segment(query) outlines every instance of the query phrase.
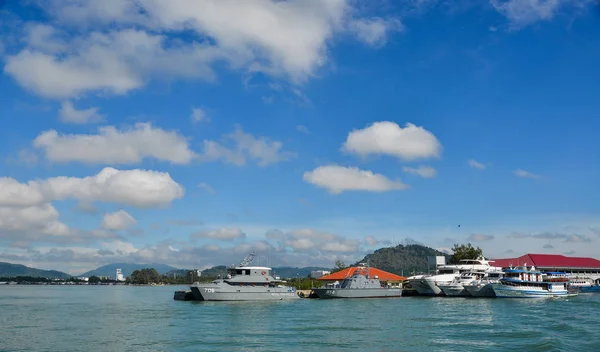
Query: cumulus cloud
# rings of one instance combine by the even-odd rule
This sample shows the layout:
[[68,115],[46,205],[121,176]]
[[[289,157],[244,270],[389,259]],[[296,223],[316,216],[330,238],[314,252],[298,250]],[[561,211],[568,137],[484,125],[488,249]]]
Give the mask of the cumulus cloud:
[[494,235],[476,234],[471,234],[467,239],[467,240],[474,241],[489,241],[494,239],[495,237]]
[[[340,259],[348,263],[355,262],[367,253],[358,248],[358,240],[349,240],[339,236],[332,236],[326,233],[327,240],[319,239],[318,231],[309,231],[305,229],[295,234],[284,232],[284,237],[274,245],[264,240],[247,242],[231,242],[229,246],[225,245],[205,244],[198,245],[169,239],[157,243],[139,247],[121,239],[107,238],[99,242],[97,248],[70,245],[62,248],[50,247],[39,247],[34,250],[23,248],[0,249],[0,261],[4,260],[16,263],[21,263],[37,267],[63,270],[76,275],[101,265],[118,262],[133,263],[163,263],[182,268],[194,268],[203,269],[218,265],[230,265],[239,263],[248,253],[255,251],[258,255],[255,264],[264,264],[263,260],[268,257],[270,266],[333,266],[336,259]],[[288,239],[302,238],[303,234],[317,245],[304,249],[295,249],[285,243]]]
[[[328,51],[336,35],[347,33],[369,45],[377,47],[383,45],[392,32],[401,30],[402,26],[397,19],[379,18],[360,18],[360,10],[349,0],[318,0],[314,1],[294,0],[251,0],[247,1],[225,0],[194,1],[186,0],[160,1],[108,0],[99,5],[93,1],[72,0],[39,3],[47,12],[55,26],[40,28],[19,54],[7,57],[5,71],[24,87],[40,95],[53,98],[67,98],[89,92],[108,92],[114,94],[123,94],[143,86],[151,77],[162,76],[170,78],[191,77],[212,80],[214,76],[211,66],[220,62],[226,62],[230,68],[263,73],[301,83],[312,77],[329,62]],[[209,38],[201,41],[182,41],[178,34],[188,32],[199,38]],[[63,31],[82,34],[66,40],[59,33]],[[101,30],[109,26],[114,29],[106,33]]]
[[402,170],[407,173],[413,174],[426,178],[432,178],[436,176],[437,172],[438,171],[434,168],[429,166],[420,165],[422,166],[416,167],[418,168],[407,167],[403,167]]
[[215,239],[216,240],[229,241],[246,238],[246,234],[239,228],[221,228],[219,229],[206,231],[202,231],[194,233],[190,236],[193,238]]
[[346,167],[335,165],[319,166],[312,171],[303,173],[303,180],[316,186],[327,189],[331,194],[339,194],[345,191],[359,191],[382,192],[394,190],[404,190],[410,187],[399,180],[393,181],[383,175],[374,173],[372,171],[362,170],[352,167]]
[[541,177],[542,176],[520,169],[518,169],[513,171],[513,174],[519,177],[525,178],[540,179]]
[[473,159],[469,159],[471,160],[468,160],[468,164],[470,167],[482,170],[486,169],[486,165],[477,161]]
[[121,95],[145,85],[145,78],[150,74],[167,77],[196,77],[212,80],[214,76],[208,63],[224,54],[216,52],[214,48],[197,43],[187,46],[173,42],[166,43],[166,37],[152,34],[139,30],[127,29],[108,33],[92,32],[83,37],[74,37],[64,51],[53,53],[43,52],[32,46],[28,46],[15,55],[7,56],[4,72],[12,77],[23,87],[43,97],[62,99],[76,97],[88,92],[100,92]]
[[[53,240],[48,237],[59,237],[59,242],[61,237],[67,237],[73,234],[72,230],[65,224],[59,220],[59,212],[49,203],[44,204],[13,207],[11,206],[0,206],[0,231],[3,235],[3,239],[24,240]],[[11,234],[16,235],[12,238]]]
[[396,31],[402,31],[404,27],[399,19],[392,18],[388,19],[375,17],[371,18],[359,19],[350,23],[349,29],[354,32],[359,40],[371,46],[378,47],[385,45],[390,33]]
[[[11,178],[0,178],[0,231],[2,239],[14,244],[32,241],[39,241],[59,243],[70,243],[83,242],[105,238],[118,238],[119,236],[109,231],[99,230],[85,231],[71,228],[61,221],[59,213],[51,202],[59,200],[79,200],[79,208],[90,213],[96,213],[97,209],[91,204],[97,201],[115,203],[141,207],[164,206],[183,196],[183,188],[166,173],[142,170],[130,170],[122,171],[111,168],[106,168],[96,175],[82,178],[72,177],[56,177],[23,183]],[[120,229],[132,225],[136,221],[123,211],[105,216],[102,226],[106,229]]]
[[73,199],[85,201],[96,201],[109,202],[139,207],[151,207],[168,205],[174,200],[182,197],[184,193],[183,188],[171,178],[168,173],[146,170],[119,170],[107,167],[94,176],[81,178],[71,177],[57,177],[48,179],[41,183],[43,192],[52,200]]
[[361,156],[365,156],[373,154],[381,154],[393,156],[403,160],[412,160],[436,157],[441,155],[442,147],[435,135],[421,127],[407,122],[404,128],[393,122],[385,121],[381,122],[376,122],[369,126],[363,129],[354,130],[348,134],[347,138],[342,147],[343,151]]
[[371,246],[380,245],[388,246],[392,245],[392,241],[388,240],[379,240],[376,238],[372,236],[366,236],[364,241],[367,246]]
[[204,122],[210,122],[210,119],[202,108],[192,108],[191,120],[195,123]]
[[540,21],[547,21],[551,20],[558,14],[560,10],[569,7],[576,8],[582,8],[593,3],[593,0],[583,0],[579,1],[565,0],[490,0],[491,5],[500,13],[506,17],[510,22],[510,30],[516,30]]
[[372,246],[378,244],[379,241],[376,238],[372,236],[367,236],[365,239],[366,244],[370,246]]
[[99,201],[123,204],[139,207],[148,207],[169,205],[173,200],[183,197],[184,189],[171,178],[168,173],[138,169],[130,170],[119,170],[108,167],[102,170],[96,175],[82,178],[72,177],[55,177],[44,180],[21,183],[11,178],[0,178],[0,206],[37,206],[51,201],[71,199],[87,202]]
[[102,228],[109,230],[123,230],[132,226],[136,224],[137,220],[133,218],[130,214],[123,210],[118,211],[113,213],[108,213],[104,215],[103,219],[101,224]]
[[80,162],[92,164],[132,164],[139,163],[145,158],[152,158],[177,164],[187,164],[195,157],[195,153],[190,150],[188,140],[174,131],[168,131],[154,127],[148,123],[138,123],[132,128],[119,131],[113,126],[100,127],[98,134],[60,134],[54,130],[49,130],[40,134],[32,143],[35,147],[43,150],[49,160],[56,162]]
[[[283,150],[283,143],[264,137],[256,137],[251,134],[244,132],[239,124],[233,133],[228,134],[223,137],[224,143],[208,140],[204,140],[204,152],[198,157],[202,161],[212,161],[221,160],[225,162],[239,166],[245,165],[248,159],[256,161],[258,165],[262,167],[291,159],[295,154]],[[230,147],[223,144],[230,144]]]
[[48,201],[45,196],[41,191],[38,183],[33,181],[26,183],[21,183],[14,179],[6,177],[0,177],[0,206],[31,206],[40,205]]
[[93,107],[87,109],[77,110],[70,101],[64,101],[61,106],[61,108],[59,111],[59,116],[61,121],[67,123],[80,124],[93,123],[102,122],[105,118],[104,116],[98,113],[99,108]]
[[302,228],[286,232],[279,230],[270,230],[264,235],[269,239],[276,240],[281,251],[292,250],[296,252],[314,253],[319,252],[344,253],[355,253],[358,249],[359,241],[354,239],[349,239],[333,234],[309,228]]

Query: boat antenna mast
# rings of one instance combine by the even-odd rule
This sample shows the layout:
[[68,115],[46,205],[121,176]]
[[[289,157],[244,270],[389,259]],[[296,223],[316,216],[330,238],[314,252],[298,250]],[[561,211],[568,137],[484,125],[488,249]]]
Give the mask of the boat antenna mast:
[[255,256],[255,255],[254,251],[244,258],[244,259],[240,264],[239,266],[241,267],[245,267],[249,265],[253,260]]

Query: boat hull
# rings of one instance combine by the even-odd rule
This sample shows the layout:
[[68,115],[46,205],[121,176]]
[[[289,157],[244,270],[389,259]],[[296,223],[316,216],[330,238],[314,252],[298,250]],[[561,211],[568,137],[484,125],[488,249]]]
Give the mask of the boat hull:
[[424,296],[436,296],[440,293],[436,293],[435,291],[431,289],[429,285],[424,278],[419,278],[421,279],[409,279],[409,280],[411,287],[417,291],[419,295]]
[[496,296],[492,287],[491,284],[487,283],[489,284],[483,284],[465,285],[465,289],[468,291],[471,296],[476,297],[496,297]]
[[446,296],[463,297],[470,296],[470,295],[463,285],[438,285]]
[[352,289],[330,288],[317,288],[313,290],[318,297],[323,299],[346,298],[383,298],[402,297],[402,289],[396,288],[358,288]]
[[288,300],[292,300],[301,298],[297,294],[294,288],[288,287],[240,287],[232,286],[230,287],[218,285],[193,285],[190,288],[197,300],[208,301],[265,301]]
[[561,290],[551,291],[535,287],[519,286],[510,286],[499,284],[492,284],[492,287],[497,298],[542,298],[563,297],[567,297],[569,293],[567,290]]

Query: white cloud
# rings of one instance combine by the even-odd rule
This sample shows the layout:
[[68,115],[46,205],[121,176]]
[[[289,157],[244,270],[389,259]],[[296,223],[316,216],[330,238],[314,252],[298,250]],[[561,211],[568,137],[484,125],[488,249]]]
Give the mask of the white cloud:
[[60,134],[54,130],[49,130],[40,134],[33,142],[34,147],[43,149],[48,159],[55,162],[71,162],[75,161],[92,164],[98,163],[103,164],[126,164],[139,163],[145,158],[153,158],[163,161],[168,161],[175,164],[187,164],[195,157],[195,153],[189,149],[189,144],[186,138],[174,131],[168,131],[154,127],[148,123],[138,123],[132,128],[119,131],[113,126],[100,127],[98,134],[91,135],[85,134]]
[[484,170],[486,167],[486,165],[477,161],[473,159],[469,159],[471,160],[468,160],[468,165],[473,168],[478,168],[476,169]]
[[366,244],[370,246],[372,246],[378,244],[379,241],[376,238],[372,236],[367,236],[365,239]]
[[166,206],[174,200],[182,197],[184,193],[183,188],[171,178],[168,173],[138,169],[130,170],[119,170],[108,167],[93,176],[80,178],[74,177],[55,177],[44,180],[21,183],[11,178],[0,178],[0,206],[15,207],[22,207],[39,206],[52,201],[71,199],[87,202],[99,201],[123,204],[140,207]]
[[513,171],[513,174],[519,177],[525,178],[540,179],[541,177],[542,176],[520,169],[518,169]]
[[81,124],[92,123],[102,122],[105,118],[104,116],[98,113],[99,108],[93,107],[87,109],[77,110],[70,101],[64,101],[61,106],[61,108],[59,111],[59,116],[61,121],[67,123]]
[[420,166],[416,168],[408,167],[404,167],[402,168],[404,172],[413,174],[418,175],[425,178],[432,178],[436,176],[437,172],[438,171],[434,168],[429,166],[420,165]]
[[218,142],[209,140],[204,141],[204,152],[199,156],[200,160],[209,161],[223,160],[225,162],[241,166],[246,164],[247,159],[255,160],[259,166],[263,167],[275,163],[288,160],[296,155],[282,150],[283,144],[278,141],[273,141],[265,137],[255,137],[249,133],[245,133],[240,126],[236,126],[234,133],[224,135],[224,142],[233,142],[233,147],[227,147]]
[[468,238],[468,240],[473,241],[490,241],[494,239],[495,237],[494,235],[476,234],[471,234]]
[[38,163],[38,156],[32,150],[26,149],[21,149],[17,154],[17,160],[20,164],[32,166]]
[[182,197],[184,193],[183,188],[171,178],[168,173],[146,170],[119,170],[107,167],[94,176],[81,178],[71,177],[58,177],[47,179],[41,183],[43,192],[52,200],[73,199],[84,201],[98,201],[122,204],[138,207],[145,207],[164,206],[169,204],[174,200]]
[[122,230],[130,227],[136,224],[137,220],[133,218],[130,214],[123,210],[118,211],[113,213],[108,213],[104,215],[101,225],[103,229],[110,230]]
[[359,19],[350,23],[350,30],[355,33],[359,40],[371,46],[378,47],[385,45],[389,34],[394,31],[402,31],[404,27],[399,19],[386,19],[377,17],[371,18]]
[[205,183],[199,183],[198,186],[199,188],[203,189],[209,193],[214,194],[218,193],[209,185]]
[[516,30],[531,24],[541,21],[548,21],[553,19],[561,9],[568,6],[575,7],[583,7],[594,2],[591,0],[582,0],[578,1],[568,0],[490,0],[491,5],[500,13],[506,17],[511,23],[510,28]]
[[393,181],[382,175],[352,167],[346,167],[334,165],[316,167],[313,171],[303,173],[303,177],[304,181],[319,187],[327,189],[331,194],[338,194],[347,191],[362,191],[381,192],[395,190],[403,190],[410,187],[399,180]]
[[57,32],[55,28],[49,25],[37,23],[32,24],[27,26],[26,30],[27,34],[27,42],[28,46],[35,49],[43,52],[52,53],[60,52],[66,49],[66,43],[57,37]]
[[[71,229],[59,220],[59,213],[50,203],[44,203],[46,204],[16,207],[4,206],[0,206],[0,233],[3,233],[2,239],[25,240],[42,240],[50,236],[66,237],[72,234]],[[15,234],[17,237],[11,237],[10,234]]]
[[[375,46],[383,45],[391,32],[401,30],[402,26],[397,19],[373,18],[361,18],[359,9],[349,0],[246,0],[209,0],[205,1],[183,0],[162,1],[152,0],[106,0],[100,5],[95,1],[70,0],[39,3],[47,11],[55,28],[38,26],[28,40],[28,45],[18,54],[7,57],[5,72],[15,78],[21,86],[45,97],[64,99],[90,92],[108,92],[114,94],[124,94],[143,85],[153,76],[214,79],[211,65],[225,61],[229,68],[263,73],[301,83],[313,76],[329,62],[328,51],[336,34],[350,33],[363,42]],[[182,41],[178,33],[192,33],[198,41]],[[101,30],[108,26],[119,29],[104,34]],[[62,35],[62,32],[84,34]],[[65,42],[62,37],[71,38]]]
[[198,238],[213,239],[225,241],[229,241],[238,239],[242,239],[246,238],[246,234],[239,228],[223,228],[215,230],[204,231],[193,233],[191,237],[194,238]]
[[23,87],[41,96],[58,99],[70,98],[89,92],[106,92],[112,94],[122,95],[145,84],[146,78],[150,73],[159,77],[176,77],[213,79],[214,75],[208,64],[219,55],[214,49],[197,43],[188,47],[174,43],[166,43],[166,38],[159,35],[152,35],[142,31],[129,29],[107,33],[94,32],[84,37],[75,37],[68,46],[68,50],[56,53],[45,53],[28,46],[17,54],[6,58],[5,73],[11,76]]
[[202,108],[192,108],[191,120],[195,123],[204,122],[210,122],[210,119]]
[[4,177],[0,177],[0,206],[10,206],[14,207],[25,206],[36,206],[41,205],[47,201],[46,197],[41,191],[38,183],[31,181],[28,183],[21,183],[12,178]]
[[408,123],[402,128],[393,122],[385,121],[374,123],[367,128],[355,130],[349,133],[345,142],[342,147],[343,151],[363,156],[374,154],[384,154],[397,157],[403,160],[412,160],[424,158],[439,157],[441,153],[442,147],[435,135],[421,127]]
[[[85,241],[101,238],[115,238],[114,234],[102,230],[84,231],[70,228],[59,220],[59,213],[50,202],[69,199],[78,200],[82,204],[88,204],[95,201],[109,202],[140,207],[164,206],[183,196],[183,188],[170,178],[169,173],[141,170],[120,171],[112,168],[106,168],[94,176],[81,178],[73,177],[56,177],[25,183],[21,183],[11,178],[0,178],[0,232],[2,239],[13,242],[34,241],[47,241],[69,243]],[[107,229],[118,229],[136,222],[125,211],[105,216],[102,226]]]
[[310,253],[315,254],[319,252],[348,253],[355,253],[358,249],[359,241],[355,239],[349,239],[333,234],[309,228],[302,228],[286,232],[275,230],[270,230],[264,235],[270,239],[277,240],[280,250],[285,252],[290,249],[297,253]]
[[310,131],[306,126],[302,125],[297,125],[296,128],[297,131],[302,133],[309,134],[310,134]]

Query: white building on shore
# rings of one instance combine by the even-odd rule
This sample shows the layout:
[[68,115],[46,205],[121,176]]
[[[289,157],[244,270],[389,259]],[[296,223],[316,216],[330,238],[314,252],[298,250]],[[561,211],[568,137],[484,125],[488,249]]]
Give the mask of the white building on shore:
[[116,281],[125,281],[125,279],[122,273],[122,272],[121,268],[117,268],[116,271]]

